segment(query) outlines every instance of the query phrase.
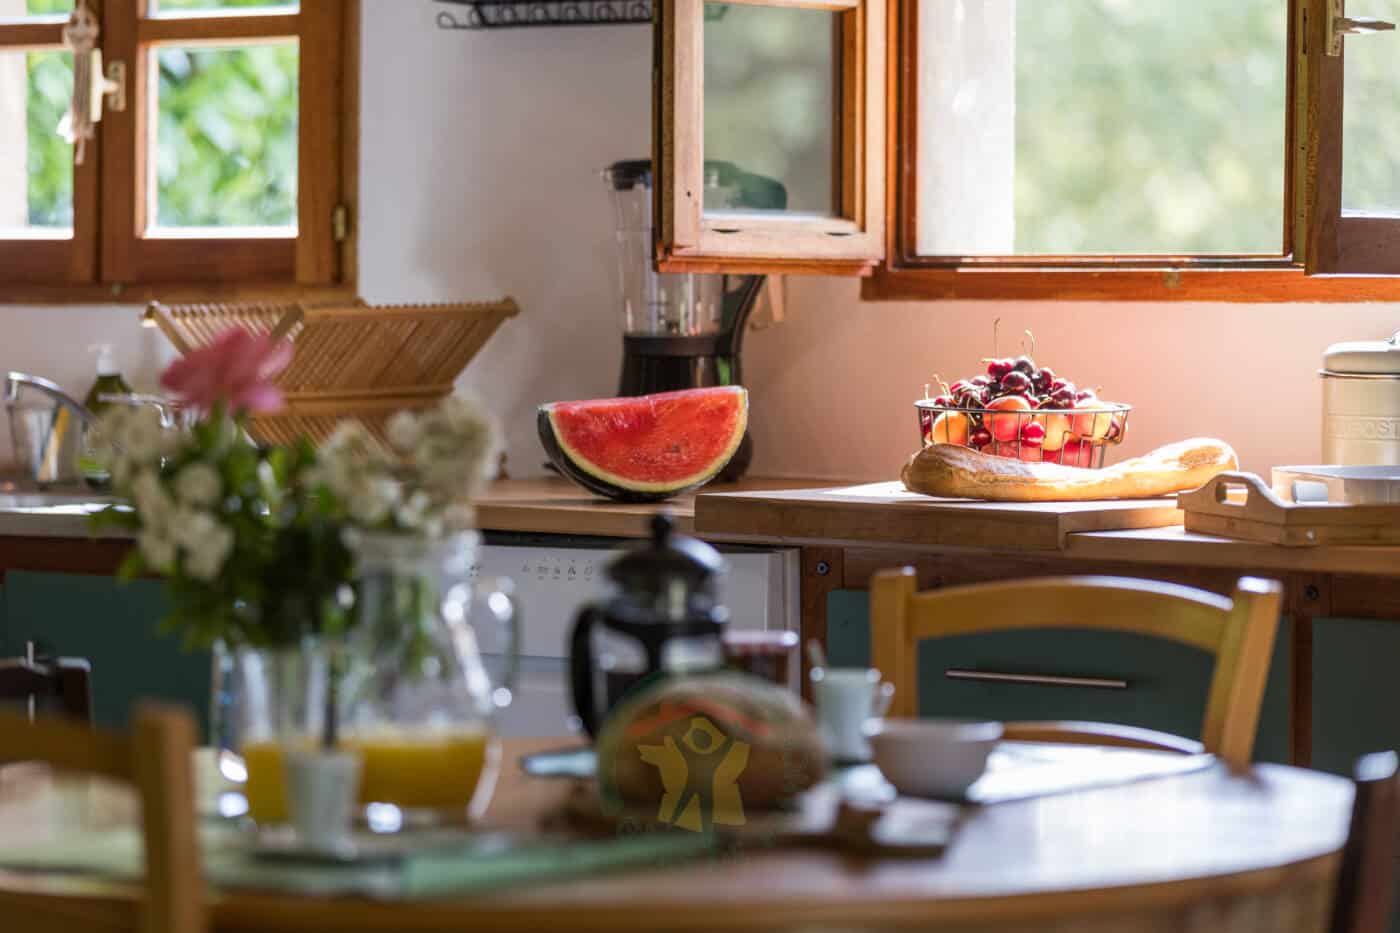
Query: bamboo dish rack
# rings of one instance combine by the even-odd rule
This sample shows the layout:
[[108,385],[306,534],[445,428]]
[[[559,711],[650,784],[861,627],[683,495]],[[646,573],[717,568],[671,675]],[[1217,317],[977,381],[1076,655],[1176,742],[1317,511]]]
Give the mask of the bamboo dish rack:
[[231,326],[293,342],[294,358],[275,381],[286,397],[286,407],[276,414],[255,416],[249,430],[258,442],[282,444],[304,435],[319,443],[327,438],[342,419],[358,420],[383,443],[386,422],[397,410],[429,408],[452,391],[456,378],[501,325],[520,310],[511,298],[489,303],[370,305],[358,300],[348,304],[203,304],[167,305],[151,301],[142,321],[158,328],[182,356],[206,346]]

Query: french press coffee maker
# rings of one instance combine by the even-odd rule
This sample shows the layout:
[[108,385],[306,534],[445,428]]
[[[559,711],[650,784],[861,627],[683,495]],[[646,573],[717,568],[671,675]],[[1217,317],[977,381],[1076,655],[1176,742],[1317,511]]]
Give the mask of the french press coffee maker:
[[575,709],[589,735],[596,736],[609,712],[635,688],[665,675],[715,670],[723,666],[722,636],[729,612],[715,600],[714,583],[724,568],[723,557],[710,545],[691,537],[675,534],[672,518],[662,513],[652,518],[650,542],[628,550],[608,566],[607,575],[621,590],[605,603],[584,606],[574,623],[570,652],[571,684]]

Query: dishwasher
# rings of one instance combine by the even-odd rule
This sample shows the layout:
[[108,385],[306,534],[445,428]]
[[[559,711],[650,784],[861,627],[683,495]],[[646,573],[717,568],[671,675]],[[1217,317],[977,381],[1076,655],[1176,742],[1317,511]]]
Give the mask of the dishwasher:
[[[513,581],[521,612],[520,673],[510,705],[497,712],[499,734],[510,737],[557,736],[578,731],[567,679],[569,638],[576,614],[583,604],[603,599],[615,590],[605,571],[619,549],[632,542],[621,539],[487,531],[471,572],[476,579],[503,577]],[[718,583],[718,599],[730,609],[730,630],[798,631],[800,624],[800,561],[798,549],[718,545],[728,567]],[[482,625],[478,630],[483,655],[494,676],[504,666],[498,635]]]

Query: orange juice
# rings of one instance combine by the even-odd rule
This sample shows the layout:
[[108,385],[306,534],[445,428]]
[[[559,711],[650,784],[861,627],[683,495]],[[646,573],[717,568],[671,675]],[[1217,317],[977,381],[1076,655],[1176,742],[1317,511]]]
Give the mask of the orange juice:
[[488,764],[494,766],[498,752],[493,737],[484,731],[476,730],[411,732],[413,731],[386,730],[345,737],[344,748],[359,750],[364,758],[359,796],[362,802],[389,802],[406,809],[467,811]]
[[249,816],[260,824],[285,822],[288,818],[283,759],[283,745],[275,740],[262,740],[244,744],[241,750],[247,773],[244,792],[247,799]]
[[[341,745],[345,749],[359,751],[363,757],[359,797],[361,804],[376,802],[392,803],[404,809],[467,811],[489,765],[493,777],[498,751],[493,736],[480,730],[413,732],[387,729],[343,738]],[[283,761],[284,742],[264,740],[246,743],[241,750],[247,772],[245,790],[249,816],[260,824],[285,822],[289,818]]]

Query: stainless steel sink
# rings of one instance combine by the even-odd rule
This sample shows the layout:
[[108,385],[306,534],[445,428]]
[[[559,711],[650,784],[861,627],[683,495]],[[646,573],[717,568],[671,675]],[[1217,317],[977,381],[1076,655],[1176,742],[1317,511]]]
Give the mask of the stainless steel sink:
[[51,490],[38,490],[27,484],[0,481],[0,511],[59,511],[68,513],[97,511],[106,506],[119,501],[116,497],[100,494],[81,487],[69,487]]

